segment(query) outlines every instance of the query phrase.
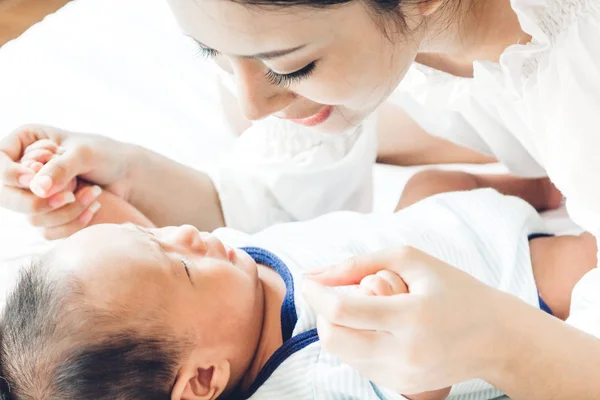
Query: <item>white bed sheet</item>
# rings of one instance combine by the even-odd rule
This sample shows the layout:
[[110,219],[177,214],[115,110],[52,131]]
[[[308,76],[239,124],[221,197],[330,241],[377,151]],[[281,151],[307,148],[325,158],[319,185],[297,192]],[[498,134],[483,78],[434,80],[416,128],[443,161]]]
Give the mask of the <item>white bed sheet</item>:
[[[217,98],[217,86],[206,60],[200,59],[193,44],[181,34],[171,16],[164,0],[76,0],[36,25],[18,39],[0,48],[0,137],[24,123],[43,123],[73,130],[99,133],[145,146],[193,167],[207,170],[225,155],[234,138],[224,126]],[[48,246],[21,216],[0,209],[0,295],[0,304],[14,279],[19,263],[9,261],[42,249]],[[404,184],[417,169],[379,166],[375,170],[375,212],[389,212],[395,206]],[[562,209],[546,215],[549,229],[555,232],[575,232],[576,228]],[[501,171],[499,166],[467,167],[475,171]]]

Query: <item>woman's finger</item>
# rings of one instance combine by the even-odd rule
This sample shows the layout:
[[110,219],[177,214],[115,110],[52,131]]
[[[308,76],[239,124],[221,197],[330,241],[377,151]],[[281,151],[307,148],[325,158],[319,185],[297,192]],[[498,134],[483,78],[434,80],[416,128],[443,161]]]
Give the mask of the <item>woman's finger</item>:
[[304,296],[306,300],[316,313],[322,316],[329,322],[334,324],[356,329],[388,331],[402,325],[403,321],[402,312],[403,308],[414,302],[411,296],[375,297],[358,294],[340,293],[314,282],[306,281],[304,287]]
[[72,235],[88,226],[98,211],[100,210],[101,206],[99,202],[94,202],[76,219],[67,224],[56,227],[48,228],[43,229],[42,233],[45,239],[52,240],[61,239]]
[[0,206],[9,210],[24,214],[35,214],[47,212],[52,210],[52,207],[48,204],[48,200],[40,198],[27,189],[23,189],[4,185],[5,186],[0,185]]
[[328,286],[343,286],[356,285],[360,283],[364,277],[375,274],[379,271],[388,267],[389,259],[382,263],[373,255],[368,256],[360,256],[351,258],[340,264],[315,273],[311,273],[307,278]]
[[49,137],[47,130],[51,128],[33,125],[27,125],[29,126],[24,126],[17,129],[7,136],[0,140],[0,153],[4,153],[8,158],[14,162],[18,162],[24,153],[26,148],[39,140],[48,139]]
[[35,194],[40,197],[46,198],[63,190],[72,179],[87,172],[87,162],[90,158],[87,149],[78,147],[71,149],[67,149],[64,154],[58,155],[48,161],[36,175],[32,181],[30,187]]
[[17,188],[28,188],[35,175],[34,171],[21,164],[14,162],[7,156],[4,153],[0,152],[0,184],[6,186]]
[[68,224],[81,217],[84,212],[90,208],[102,193],[102,189],[98,186],[84,186],[74,194],[71,192],[62,192],[49,198],[50,205],[54,207],[55,211],[42,214],[37,214],[30,217],[30,224],[37,227],[48,228],[57,227]]
[[405,246],[399,246],[394,248],[352,258],[339,265],[331,267],[320,272],[307,276],[311,279],[327,286],[342,286],[358,284],[365,276],[375,274],[379,271],[384,270],[393,270],[396,272],[408,268],[407,262],[414,258],[416,254],[421,254],[418,250]]
[[346,363],[354,366],[362,362],[371,360],[375,358],[379,359],[389,353],[391,349],[395,347],[395,340],[391,334],[387,332],[370,330],[358,330],[337,325],[332,324],[320,316],[317,320],[317,329],[322,347],[330,353],[334,354]]

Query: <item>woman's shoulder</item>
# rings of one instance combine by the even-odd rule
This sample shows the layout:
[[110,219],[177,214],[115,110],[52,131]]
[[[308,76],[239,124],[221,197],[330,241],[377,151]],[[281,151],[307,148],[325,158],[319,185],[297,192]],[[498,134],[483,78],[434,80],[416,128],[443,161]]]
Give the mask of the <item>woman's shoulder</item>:
[[554,42],[566,31],[580,21],[590,17],[595,18],[600,24],[600,3],[596,0],[511,0],[511,4],[518,16],[523,29],[528,33],[532,35],[535,41],[541,41]]

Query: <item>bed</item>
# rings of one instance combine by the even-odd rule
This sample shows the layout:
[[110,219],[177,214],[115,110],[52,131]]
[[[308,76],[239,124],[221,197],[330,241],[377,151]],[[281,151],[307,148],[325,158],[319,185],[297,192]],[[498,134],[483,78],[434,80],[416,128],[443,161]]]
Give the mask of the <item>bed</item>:
[[[208,169],[226,154],[235,137],[224,127],[223,116],[216,100],[217,87],[206,60],[199,57],[195,46],[181,34],[172,18],[164,0],[75,0],[28,31],[18,39],[0,48],[0,136],[25,123],[42,123],[79,131],[100,133],[147,147],[195,168]],[[0,304],[13,281],[22,257],[41,250],[48,246],[21,216],[0,209],[0,261],[4,266],[0,271]],[[375,191],[375,212],[390,212],[395,205],[405,182],[418,168],[378,166],[374,169]],[[544,215],[550,229],[555,232],[570,232],[578,229],[569,221],[564,208]],[[464,166],[445,167],[497,172],[503,169],[497,165],[483,167]]]

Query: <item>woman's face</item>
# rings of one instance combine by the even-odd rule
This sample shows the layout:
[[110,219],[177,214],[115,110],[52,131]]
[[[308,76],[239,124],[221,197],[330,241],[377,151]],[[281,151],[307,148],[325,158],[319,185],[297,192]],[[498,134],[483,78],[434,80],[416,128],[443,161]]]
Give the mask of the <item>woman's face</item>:
[[[326,133],[338,133],[357,126],[394,90],[415,57],[419,46],[420,24],[422,17],[419,13],[409,13],[406,30],[401,30],[391,21],[386,22],[388,36],[382,27],[383,21],[359,1],[322,9],[299,7],[260,7],[244,5],[225,0],[168,0],[180,25],[186,33],[198,42],[220,67],[232,75],[236,83],[241,110],[248,119],[257,120],[272,115],[279,118],[284,118]],[[398,32],[412,32],[409,38]]]

